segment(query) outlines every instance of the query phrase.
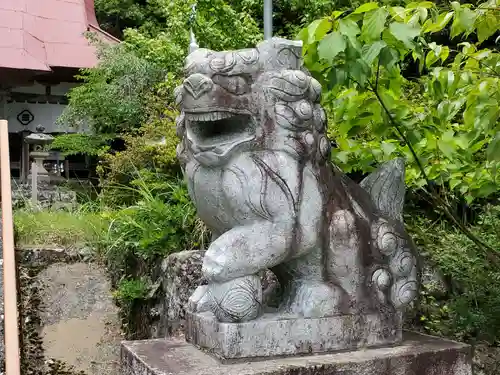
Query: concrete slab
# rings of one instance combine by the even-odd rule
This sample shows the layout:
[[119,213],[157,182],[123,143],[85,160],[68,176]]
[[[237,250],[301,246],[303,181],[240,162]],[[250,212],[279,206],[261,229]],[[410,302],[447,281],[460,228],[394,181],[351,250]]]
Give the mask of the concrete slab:
[[121,375],[468,375],[472,374],[470,347],[464,344],[413,333],[405,333],[402,344],[394,347],[379,348],[301,357],[291,357],[261,361],[227,364],[223,364],[211,356],[202,352],[190,344],[178,339],[163,339],[129,342],[122,343],[121,354]]

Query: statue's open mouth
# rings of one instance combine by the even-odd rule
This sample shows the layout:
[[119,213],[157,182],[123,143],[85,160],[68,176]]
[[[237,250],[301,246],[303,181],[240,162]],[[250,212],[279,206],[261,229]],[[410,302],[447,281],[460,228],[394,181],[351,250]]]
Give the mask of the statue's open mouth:
[[219,154],[224,152],[238,144],[252,140],[255,134],[255,129],[251,115],[246,114],[237,114],[229,112],[219,112],[190,113],[186,113],[187,127],[188,136],[193,142],[197,151],[201,152],[210,151],[214,151]]

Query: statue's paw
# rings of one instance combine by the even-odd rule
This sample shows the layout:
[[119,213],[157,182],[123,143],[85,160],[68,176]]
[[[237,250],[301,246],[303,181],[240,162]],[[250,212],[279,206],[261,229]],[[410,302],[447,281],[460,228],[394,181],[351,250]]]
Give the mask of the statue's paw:
[[208,285],[203,285],[198,287],[188,300],[187,311],[194,313],[198,312],[199,313],[209,311],[211,310],[211,302],[210,295],[208,292]]
[[257,318],[262,313],[262,288],[260,275],[251,275],[231,280],[224,283],[216,283],[210,285],[209,293],[213,301],[212,310],[218,321],[227,323],[251,321]]

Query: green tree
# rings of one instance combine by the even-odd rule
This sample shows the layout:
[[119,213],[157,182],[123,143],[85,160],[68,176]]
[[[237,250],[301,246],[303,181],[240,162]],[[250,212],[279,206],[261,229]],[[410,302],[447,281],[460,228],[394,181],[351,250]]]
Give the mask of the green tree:
[[[324,104],[328,109],[331,125],[328,131],[338,146],[333,153],[334,161],[346,170],[369,171],[379,162],[399,156],[408,158],[407,182],[415,188],[430,187],[430,182],[446,187],[472,202],[475,198],[486,197],[497,192],[500,182],[497,170],[500,165],[499,121],[500,111],[500,56],[499,51],[481,47],[486,41],[495,39],[500,28],[500,13],[493,0],[474,8],[469,4],[452,3],[450,9],[438,10],[434,3],[425,1],[402,7],[381,6],[377,3],[367,3],[350,13],[336,12],[331,16],[316,20],[299,34],[305,44],[305,60],[308,67],[325,86]],[[432,34],[440,32],[448,27],[451,38],[467,40],[457,43],[457,50],[431,41]],[[416,62],[421,76],[417,79],[406,79],[402,73],[408,62]]]
[[[366,3],[349,13],[337,11],[331,16],[317,20],[301,31],[300,36],[305,44],[305,61],[308,67],[327,89],[323,102],[328,111],[331,124],[329,134],[337,144],[332,159],[346,171],[370,171],[378,163],[401,155],[408,160],[407,183],[412,187],[419,189],[492,260],[498,262],[494,249],[469,231],[458,218],[448,200],[448,191],[471,202],[497,193],[500,187],[500,178],[497,172],[500,165],[500,55],[497,51],[481,47],[483,42],[491,38],[499,39],[500,17],[495,1],[491,0],[476,6],[452,2],[449,9],[437,9],[433,2],[410,3],[405,7],[380,5],[376,2]],[[464,38],[457,51],[431,41],[431,34],[439,32],[449,26],[450,38]],[[417,62],[420,79],[410,80],[403,76],[402,70],[409,61]],[[471,43],[472,35],[477,40]]]
[[164,79],[167,73],[164,68],[137,55],[127,43],[104,47],[100,47],[100,55],[101,59],[98,67],[83,70],[79,77],[83,83],[69,92],[69,104],[62,116],[58,119],[58,123],[69,124],[80,129],[87,127],[95,134],[115,134],[134,129],[140,126],[147,118],[148,114],[145,109],[151,100],[151,96],[156,93],[155,86]]

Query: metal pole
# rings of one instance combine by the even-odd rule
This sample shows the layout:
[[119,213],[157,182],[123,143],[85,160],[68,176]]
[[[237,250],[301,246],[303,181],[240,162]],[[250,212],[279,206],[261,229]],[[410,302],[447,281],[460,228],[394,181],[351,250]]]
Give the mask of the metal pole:
[[197,43],[195,35],[193,29],[193,25],[195,21],[196,15],[196,3],[194,3],[192,7],[191,13],[189,21],[190,25],[190,38],[189,53],[193,52],[199,48],[199,46]]
[[0,120],[0,159],[2,226],[3,256],[3,283],[4,313],[5,367],[6,374],[11,375],[20,375],[20,368],[19,334],[18,325],[17,292],[16,264],[15,255],[13,225],[11,180],[8,135],[8,123],[4,120]]
[[273,32],[273,11],[272,0],[264,0],[264,39],[267,40],[272,38]]

